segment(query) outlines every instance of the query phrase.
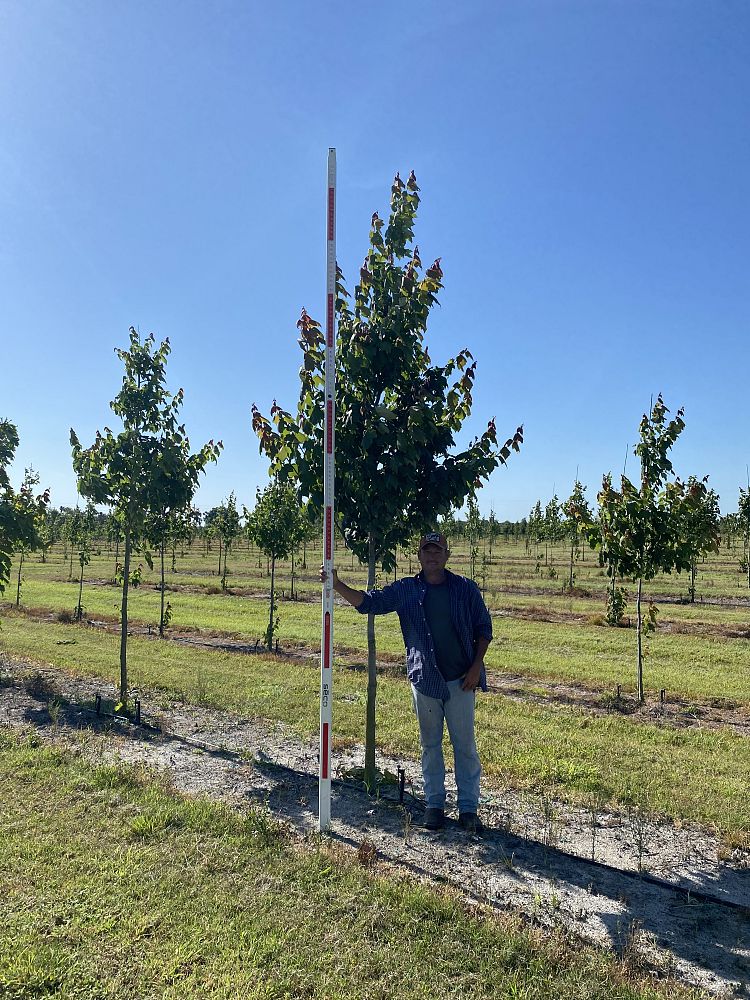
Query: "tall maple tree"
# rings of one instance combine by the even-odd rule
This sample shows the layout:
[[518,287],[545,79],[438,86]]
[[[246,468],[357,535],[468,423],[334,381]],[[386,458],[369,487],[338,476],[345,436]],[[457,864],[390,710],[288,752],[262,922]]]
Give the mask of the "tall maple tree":
[[[388,223],[373,213],[368,248],[351,301],[342,273],[337,267],[336,414],[336,523],[347,545],[368,568],[368,590],[375,586],[376,567],[380,563],[386,573],[393,568],[396,549],[462,505],[467,497],[522,445],[522,428],[500,446],[494,420],[461,450],[455,449],[455,439],[471,411],[476,362],[466,347],[443,365],[433,364],[425,343],[428,318],[443,286],[440,257],[425,269],[414,241],[414,230],[420,191],[413,171],[405,183],[397,173],[392,188]],[[294,416],[274,402],[268,419],[253,405],[252,422],[262,452],[269,458],[271,475],[296,485],[301,497],[319,509],[323,503],[324,337],[319,324],[304,309],[297,325],[303,362],[300,372],[300,395]],[[368,672],[366,742],[366,773],[374,775],[375,747],[376,653],[374,616],[368,616]]]

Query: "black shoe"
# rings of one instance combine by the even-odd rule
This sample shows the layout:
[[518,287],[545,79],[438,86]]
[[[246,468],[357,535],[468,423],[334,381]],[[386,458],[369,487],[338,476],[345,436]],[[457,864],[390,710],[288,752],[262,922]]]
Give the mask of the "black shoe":
[[459,825],[469,833],[476,834],[483,832],[483,826],[476,813],[472,812],[462,812],[459,817]]
[[428,807],[425,812],[424,821],[424,827],[429,830],[437,830],[443,828],[444,824],[444,813],[443,809],[435,807]]

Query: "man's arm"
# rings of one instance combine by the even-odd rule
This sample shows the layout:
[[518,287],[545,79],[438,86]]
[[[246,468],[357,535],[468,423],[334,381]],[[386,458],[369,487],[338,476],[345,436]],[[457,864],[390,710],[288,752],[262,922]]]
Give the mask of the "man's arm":
[[474,646],[475,652],[474,659],[466,675],[462,686],[464,690],[474,690],[479,686],[486,653],[492,638],[492,620],[478,587],[470,581],[470,608],[474,631]]
[[[401,610],[402,596],[400,583],[393,583],[380,590],[366,592],[352,588],[339,579],[337,572],[334,568],[333,573],[333,590],[342,597],[362,614],[370,613],[379,615]],[[321,567],[320,576],[321,582],[325,582],[325,569]]]
[[[361,605],[366,596],[364,592],[350,587],[338,578],[337,570],[333,569],[333,590],[354,607],[357,608]],[[325,570],[321,568],[321,582],[325,582],[326,576]]]
[[479,684],[481,675],[481,671],[484,664],[484,658],[491,640],[483,636],[481,636],[475,639],[475,654],[474,659],[464,679],[462,686],[462,690],[474,690]]

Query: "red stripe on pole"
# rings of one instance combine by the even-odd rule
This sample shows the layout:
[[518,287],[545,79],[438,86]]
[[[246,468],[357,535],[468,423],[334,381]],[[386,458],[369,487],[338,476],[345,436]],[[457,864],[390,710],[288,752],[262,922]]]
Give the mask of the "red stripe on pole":
[[333,187],[328,187],[328,226],[327,237],[329,241],[333,241],[335,229],[334,230],[335,220],[335,196]]
[[327,402],[326,427],[326,451],[328,454],[332,454],[333,448],[333,404],[330,398]]
[[329,612],[325,613],[324,632],[324,668],[330,669],[331,665],[331,617]]
[[321,760],[321,776],[324,780],[328,778],[329,766],[329,727],[328,723],[324,723],[323,726]]
[[332,508],[328,505],[325,512],[325,556],[326,560],[332,560],[332,538],[333,534],[332,527]]
[[327,296],[327,342],[329,347],[333,347],[334,315],[334,297],[332,293]]

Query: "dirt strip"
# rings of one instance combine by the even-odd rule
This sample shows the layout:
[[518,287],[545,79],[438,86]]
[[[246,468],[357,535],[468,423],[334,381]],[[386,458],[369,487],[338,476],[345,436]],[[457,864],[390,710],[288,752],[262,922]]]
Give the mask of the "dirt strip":
[[[704,830],[661,825],[636,812],[627,815],[577,810],[539,796],[525,796],[487,785],[481,809],[488,828],[482,837],[468,836],[452,821],[438,834],[420,827],[422,813],[419,767],[413,760],[380,756],[379,767],[393,772],[402,766],[408,775],[405,805],[398,804],[396,789],[387,785],[379,797],[371,797],[345,776],[364,761],[361,747],[334,747],[333,837],[358,849],[364,842],[384,862],[427,882],[449,881],[469,897],[521,913],[543,926],[559,926],[659,972],[674,974],[717,995],[750,997],[750,854],[738,851],[724,858],[717,840]],[[301,741],[281,726],[177,702],[164,703],[163,695],[140,691],[144,728],[98,716],[92,711],[96,693],[112,702],[116,690],[107,684],[4,659],[0,661],[0,724],[35,728],[46,738],[67,740],[92,759],[140,762],[168,772],[178,791],[207,795],[241,808],[260,803],[302,836],[317,829],[317,748]]]

